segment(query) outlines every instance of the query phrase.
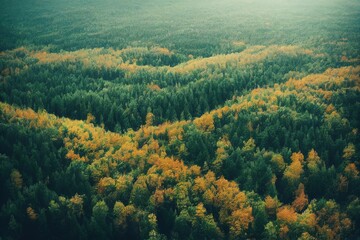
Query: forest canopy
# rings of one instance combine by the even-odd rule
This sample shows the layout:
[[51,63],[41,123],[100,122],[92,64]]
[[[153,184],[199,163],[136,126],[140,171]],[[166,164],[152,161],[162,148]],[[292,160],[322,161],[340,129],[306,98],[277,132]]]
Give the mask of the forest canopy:
[[0,0],[0,224],[0,239],[308,239],[357,239],[360,235],[360,143],[359,139],[360,109],[360,2],[355,0],[344,1],[230,0],[167,1],[63,0],[56,1],[36,0]]

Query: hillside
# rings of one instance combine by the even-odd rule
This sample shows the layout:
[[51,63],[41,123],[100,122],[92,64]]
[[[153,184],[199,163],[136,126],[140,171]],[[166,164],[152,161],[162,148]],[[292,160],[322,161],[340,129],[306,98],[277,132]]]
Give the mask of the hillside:
[[[223,104],[234,96],[242,95],[252,89],[284,82],[291,77],[300,77],[310,73],[318,73],[334,65],[329,55],[290,45],[253,46],[241,44],[239,52],[192,59],[164,48],[128,48],[120,50],[108,49],[83,49],[79,51],[54,53],[42,50],[31,50],[23,47],[0,53],[0,63],[3,67],[0,85],[0,99],[9,103],[31,108],[35,110],[44,109],[56,115],[85,120],[89,112],[95,117],[95,123],[105,125],[106,129],[119,132],[125,132],[128,128],[137,129],[146,122],[146,113],[150,112],[154,113],[154,123],[159,124],[166,121],[187,120],[197,117]],[[335,65],[358,65],[359,59],[340,60]]]
[[1,103],[1,185],[2,193],[1,204],[5,204],[1,212],[2,220],[9,219],[9,229],[1,232],[7,236],[25,233],[24,237],[45,237],[55,233],[60,238],[80,236],[84,238],[110,238],[120,237],[157,239],[166,237],[177,238],[237,238],[242,236],[272,238],[285,237],[306,239],[310,237],[340,239],[358,234],[359,183],[358,158],[359,137],[358,132],[359,106],[343,104],[358,101],[360,92],[360,67],[345,67],[336,69],[328,69],[324,73],[309,75],[299,80],[293,79],[269,88],[259,88],[191,121],[172,122],[153,127],[151,114],[147,116],[147,122],[137,131],[130,131],[124,134],[110,132],[93,125],[91,116],[85,121],[77,121],[27,109],[21,109]]

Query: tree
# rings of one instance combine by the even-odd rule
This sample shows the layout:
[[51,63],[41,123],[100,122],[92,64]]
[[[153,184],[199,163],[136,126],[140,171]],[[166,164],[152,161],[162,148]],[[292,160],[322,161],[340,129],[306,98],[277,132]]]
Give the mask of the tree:
[[136,206],[140,206],[144,207],[148,204],[150,196],[150,193],[147,186],[146,180],[146,176],[139,176],[137,180],[136,180],[134,184],[131,192],[130,201],[134,203]]
[[114,220],[114,221],[115,226],[122,228],[126,228],[126,221],[127,213],[125,207],[125,206],[122,202],[116,201],[113,208]]
[[111,225],[109,225],[107,221],[109,209],[105,202],[106,201],[98,201],[94,206],[92,210],[91,227],[91,234],[90,236],[95,239],[103,239],[107,238],[112,235],[111,234]]
[[276,198],[272,198],[271,196],[267,196],[265,199],[265,208],[267,213],[271,216],[275,216],[275,215],[280,204]]
[[307,205],[308,203],[308,199],[307,195],[305,195],[304,189],[304,185],[301,183],[300,183],[298,188],[296,192],[295,191],[296,197],[294,201],[293,200],[292,206],[295,210],[299,212],[303,210]]
[[253,138],[249,138],[248,141],[244,142],[246,141],[242,142],[244,143],[244,145],[242,149],[243,152],[250,152],[254,150],[256,146],[255,141]]
[[321,160],[317,153],[313,148],[308,154],[308,158],[306,160],[307,164],[307,168],[309,169],[311,173],[315,173],[319,170],[321,162]]
[[355,154],[355,145],[352,143],[350,143],[344,148],[343,153],[343,158],[346,160],[350,160]]
[[297,213],[296,215],[295,209],[290,206],[284,206],[280,208],[279,208],[277,212],[277,217],[278,221],[285,223],[292,223],[296,222],[297,218]]
[[274,154],[271,159],[271,165],[272,163],[273,171],[277,174],[279,174],[283,172],[286,166],[286,165],[283,158],[281,154]]
[[286,168],[284,174],[284,178],[288,180],[291,183],[297,183],[300,179],[300,177],[303,172],[302,163],[303,159],[303,155],[300,153],[293,153],[291,157],[292,161],[292,163],[287,167]]
[[214,125],[214,121],[212,115],[208,113],[207,113],[198,118],[197,117],[194,121],[194,124],[200,129],[204,131],[210,131],[214,130],[215,126]]
[[94,123],[95,121],[95,117],[90,113],[87,114],[86,123],[90,124],[88,123]]
[[38,215],[32,207],[28,207],[26,210],[28,216],[30,220],[34,221],[38,219]]
[[222,168],[223,162],[229,155],[228,151],[231,149],[232,149],[232,147],[231,143],[226,136],[222,138],[217,142],[217,144],[216,157],[212,164],[213,168],[216,173],[220,173]]
[[233,211],[229,219],[230,232],[230,236],[232,239],[236,239],[243,235],[244,233],[248,228],[250,223],[253,222],[254,218],[252,215],[252,209],[253,208],[250,207],[246,208]]
[[266,238],[267,239],[271,240],[275,240],[278,239],[279,230],[275,224],[271,221],[270,222],[266,224],[265,229],[265,234],[264,234]]
[[10,178],[11,178],[11,182],[15,185],[16,188],[20,189],[22,187],[23,183],[23,181],[22,176],[18,170],[14,169],[11,173]]
[[78,217],[82,216],[84,212],[83,211],[83,205],[84,201],[83,200],[83,196],[79,195],[80,194],[76,194],[71,198],[70,199],[70,206],[69,206],[72,212]]
[[153,124],[154,114],[153,114],[150,112],[148,112],[146,116],[146,122],[145,126],[148,127],[152,125]]
[[182,209],[180,213],[176,218],[174,226],[174,232],[177,233],[177,234],[180,239],[184,239],[188,238],[191,233],[192,232],[188,230],[191,229],[192,222],[192,218],[189,213],[188,210],[189,209]]

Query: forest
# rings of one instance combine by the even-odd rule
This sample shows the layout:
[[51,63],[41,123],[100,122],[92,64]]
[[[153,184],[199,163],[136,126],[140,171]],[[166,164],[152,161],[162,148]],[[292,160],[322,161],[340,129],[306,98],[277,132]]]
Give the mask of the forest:
[[177,239],[292,239],[307,240],[360,239],[360,2],[356,0],[222,0],[168,0],[101,0],[0,0],[0,240],[25,239],[146,239],[156,240]]

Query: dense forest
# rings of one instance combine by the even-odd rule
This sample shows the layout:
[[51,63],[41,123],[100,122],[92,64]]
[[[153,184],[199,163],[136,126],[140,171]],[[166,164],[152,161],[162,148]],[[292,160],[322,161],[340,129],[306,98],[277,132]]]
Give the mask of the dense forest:
[[307,240],[324,239],[360,239],[360,54],[360,2],[356,0],[252,0],[179,0],[125,1],[109,0],[0,0],[0,239],[293,239]]

